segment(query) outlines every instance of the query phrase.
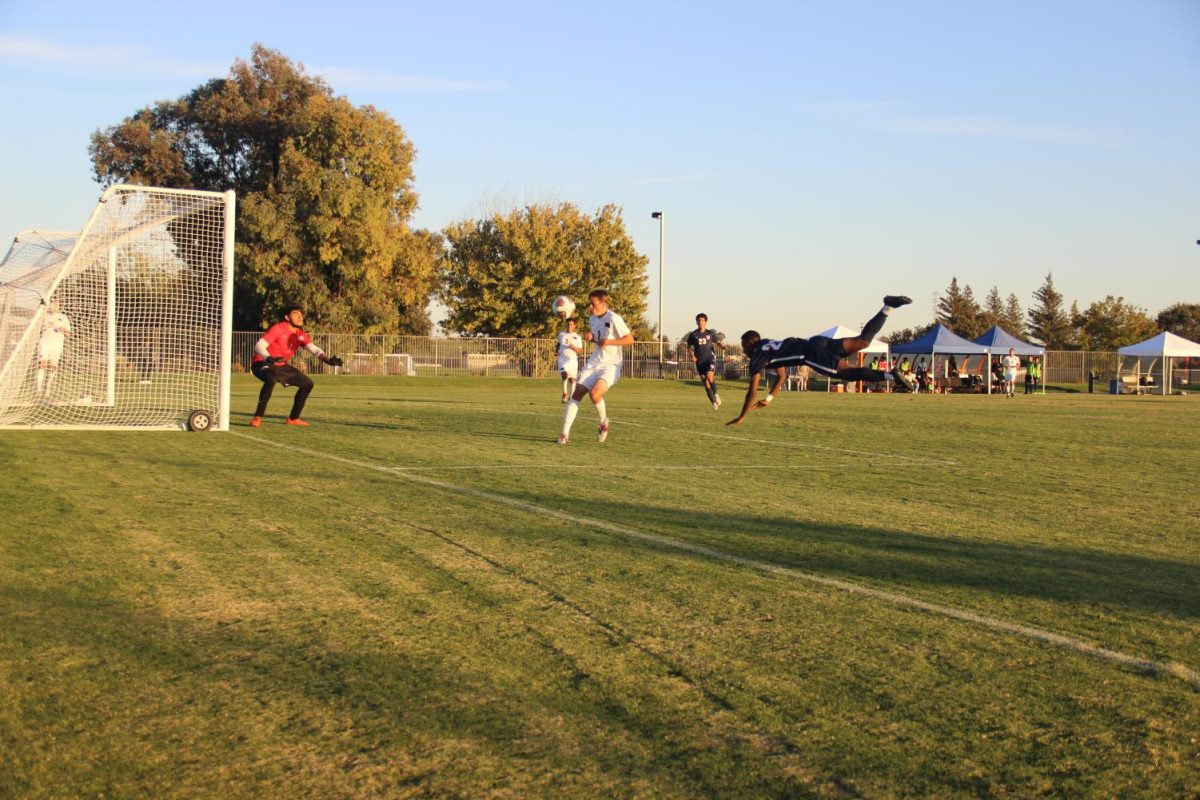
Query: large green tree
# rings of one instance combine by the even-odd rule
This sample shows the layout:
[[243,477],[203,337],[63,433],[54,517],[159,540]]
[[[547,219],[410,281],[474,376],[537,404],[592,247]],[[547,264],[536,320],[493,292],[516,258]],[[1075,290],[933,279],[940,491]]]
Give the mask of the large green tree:
[[607,205],[590,216],[569,202],[556,205],[534,205],[495,214],[483,219],[465,220],[449,225],[443,232],[447,247],[442,259],[441,299],[450,314],[442,324],[447,330],[463,334],[514,337],[545,337],[557,331],[561,323],[549,312],[552,299],[561,293],[571,296],[580,307],[580,316],[586,318],[586,296],[592,288],[606,288],[610,294],[610,304],[628,323],[639,341],[653,340],[654,333],[645,320],[647,284],[645,269],[648,259],[637,252],[626,231],[619,207]]
[[432,328],[425,309],[434,289],[441,242],[437,235],[411,229],[408,223],[418,201],[412,189],[414,149],[401,128],[386,114],[370,106],[356,107],[278,52],[256,45],[249,61],[236,60],[227,77],[210,80],[178,100],[161,101],[92,136],[90,151],[96,179],[103,185],[125,182],[177,188],[237,191],[238,199],[235,289],[235,325],[256,328],[276,320],[283,305],[300,302],[321,327],[380,333],[426,333]]
[[1004,312],[1001,314],[999,323],[1004,329],[1017,338],[1024,339],[1026,335],[1025,315],[1016,294],[1010,293],[1005,304]]
[[997,287],[993,286],[986,297],[984,303],[981,316],[981,325],[985,331],[995,325],[1003,326],[1002,322],[1005,312],[1004,302]]
[[960,287],[955,276],[943,296],[938,300],[937,311],[937,320],[962,337],[972,339],[982,334],[988,328],[983,319],[983,312],[976,300],[970,286]]
[[1124,298],[1108,295],[1104,300],[1093,303],[1077,317],[1078,343],[1082,350],[1114,350],[1146,339],[1158,333],[1158,326],[1143,309],[1125,303]]
[[1047,274],[1044,284],[1033,294],[1035,304],[1028,310],[1028,334],[1030,338],[1050,349],[1071,349],[1074,345],[1073,318],[1063,308],[1063,296],[1054,287],[1052,274]]
[[1176,303],[1161,311],[1156,317],[1156,321],[1159,328],[1195,342],[1200,342],[1200,304],[1192,303]]

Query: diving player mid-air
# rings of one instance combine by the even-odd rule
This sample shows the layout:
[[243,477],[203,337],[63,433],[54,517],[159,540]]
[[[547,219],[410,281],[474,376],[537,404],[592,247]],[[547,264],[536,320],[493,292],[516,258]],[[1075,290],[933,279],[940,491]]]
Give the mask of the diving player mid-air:
[[[889,296],[883,297],[883,308],[867,324],[858,336],[837,339],[821,336],[809,338],[786,338],[782,340],[763,339],[757,331],[746,331],[741,338],[742,349],[749,359],[749,385],[741,413],[727,425],[740,425],[752,409],[767,408],[784,383],[787,367],[805,365],[830,378],[846,381],[881,382],[889,376],[911,390],[910,379],[894,367],[889,373],[864,367],[850,367],[846,358],[865,349],[880,331],[891,311],[912,302],[907,296]],[[763,370],[768,367],[776,368],[776,378],[766,397],[756,402],[757,389]]]

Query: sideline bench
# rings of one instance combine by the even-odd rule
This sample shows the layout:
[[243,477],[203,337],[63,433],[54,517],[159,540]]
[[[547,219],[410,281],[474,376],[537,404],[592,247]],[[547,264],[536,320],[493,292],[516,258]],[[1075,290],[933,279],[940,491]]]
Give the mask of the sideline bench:
[[1120,377],[1120,393],[1140,395],[1150,393],[1155,387],[1154,382],[1141,383],[1138,377],[1133,375],[1124,375]]
[[467,368],[473,374],[485,374],[491,368],[502,367],[506,367],[510,365],[510,359],[508,355],[504,354],[488,354],[468,353],[466,356]]

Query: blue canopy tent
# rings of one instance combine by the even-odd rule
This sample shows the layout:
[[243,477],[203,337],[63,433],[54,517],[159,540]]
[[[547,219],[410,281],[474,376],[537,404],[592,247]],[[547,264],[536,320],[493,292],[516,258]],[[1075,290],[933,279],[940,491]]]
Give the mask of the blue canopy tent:
[[[939,355],[978,355],[987,357],[991,351],[985,346],[972,342],[956,334],[944,325],[939,323],[924,335],[910,342],[892,345],[890,349],[892,354],[909,354],[930,355],[931,361]],[[991,383],[989,379],[986,383],[990,394]]]
[[[992,354],[1007,354],[1010,349],[1014,350],[1017,355],[1034,356],[1040,356],[1044,370],[1045,360],[1045,347],[1031,344],[1017,338],[1006,331],[998,325],[995,325],[973,342],[988,347]],[[1041,394],[1045,393],[1044,374],[1041,383]]]

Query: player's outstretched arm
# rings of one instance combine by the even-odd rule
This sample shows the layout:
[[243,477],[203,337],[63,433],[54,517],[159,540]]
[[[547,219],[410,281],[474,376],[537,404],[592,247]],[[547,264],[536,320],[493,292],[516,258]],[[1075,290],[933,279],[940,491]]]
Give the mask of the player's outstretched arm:
[[754,404],[753,409],[759,409],[766,408],[779,392],[786,378],[786,367],[776,367],[776,377],[772,386],[765,398]]
[[756,372],[750,376],[749,384],[740,415],[726,424],[728,425],[740,425],[754,405],[758,384],[762,373]]

